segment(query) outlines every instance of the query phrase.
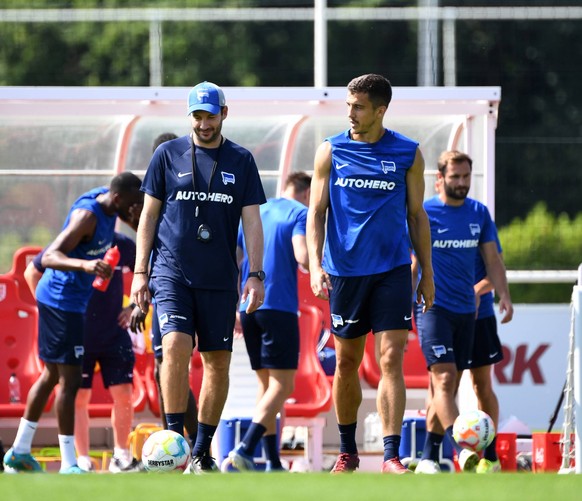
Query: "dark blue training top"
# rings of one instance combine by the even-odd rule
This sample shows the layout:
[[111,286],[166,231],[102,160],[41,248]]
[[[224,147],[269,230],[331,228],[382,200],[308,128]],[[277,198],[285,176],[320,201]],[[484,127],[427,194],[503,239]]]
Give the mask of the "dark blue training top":
[[[142,191],[162,202],[158,227],[153,245],[152,276],[162,276],[171,278],[193,288],[237,291],[238,268],[236,258],[236,244],[238,227],[243,207],[262,203],[266,201],[255,160],[249,151],[227,139],[223,141],[216,159],[217,150],[196,147],[196,194],[194,190],[192,179],[192,152],[190,136],[185,136],[164,143],[156,149],[143,181]],[[212,233],[212,240],[205,243],[197,239],[198,228],[202,224],[208,225]],[[212,164],[217,158],[217,166],[209,188],[208,181]],[[196,216],[197,205],[200,212]]]

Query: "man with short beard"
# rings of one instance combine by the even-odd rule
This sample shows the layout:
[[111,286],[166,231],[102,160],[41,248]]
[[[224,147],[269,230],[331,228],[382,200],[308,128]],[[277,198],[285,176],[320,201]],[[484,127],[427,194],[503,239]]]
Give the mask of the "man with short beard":
[[463,448],[456,443],[452,435],[453,424],[459,413],[455,399],[463,369],[471,369],[477,301],[474,288],[475,280],[475,262],[479,251],[482,256],[487,272],[500,299],[499,304],[500,311],[505,313],[504,319],[511,319],[513,312],[504,266],[498,252],[496,240],[496,229],[486,206],[477,201],[467,197],[470,188],[472,168],[472,160],[469,155],[458,151],[444,151],[439,158],[438,165],[437,182],[442,184],[438,194],[423,203],[431,225],[432,257],[436,293],[433,307],[429,310],[415,312],[420,341],[430,375],[430,400],[427,411],[427,432],[424,450],[415,472],[430,474],[439,472],[439,450],[445,434],[449,437],[458,456],[459,465],[463,471],[474,471],[480,457],[474,452]]
[[188,369],[196,334],[204,372],[199,401],[197,438],[187,472],[198,473],[217,471],[217,466],[210,454],[210,446],[228,394],[230,364],[237,300],[238,265],[236,255],[238,225],[241,219],[248,251],[251,274],[244,285],[241,300],[249,299],[247,313],[255,310],[263,303],[264,287],[257,273],[262,272],[263,256],[263,236],[259,205],[266,201],[255,160],[249,151],[222,136],[222,125],[228,114],[224,93],[220,87],[210,82],[201,82],[189,92],[187,105],[192,127],[192,134],[163,143],[156,149],[146,173],[142,187],[145,194],[144,207],[138,228],[136,261],[132,290],[133,301],[145,312],[154,294],[162,340],[163,362],[160,376],[168,429],[183,434],[189,387]]

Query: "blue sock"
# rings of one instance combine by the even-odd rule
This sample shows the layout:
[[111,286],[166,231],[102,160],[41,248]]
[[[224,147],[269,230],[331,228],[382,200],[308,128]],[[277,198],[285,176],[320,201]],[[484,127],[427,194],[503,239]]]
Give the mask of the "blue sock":
[[261,438],[266,430],[266,427],[260,424],[252,421],[242,440],[237,446],[237,449],[241,451],[248,456],[254,456],[254,451]]
[[279,448],[276,434],[271,435],[264,435],[262,438],[262,443],[265,453],[267,461],[271,462],[272,467],[277,468],[282,466],[280,461]]
[[384,449],[384,461],[399,457],[399,450],[401,439],[401,435],[391,435],[383,437]]
[[427,432],[424,448],[422,454],[421,459],[429,459],[434,461],[439,462],[440,456],[440,447],[444,438],[444,435],[439,434],[431,432]]
[[199,422],[198,425],[198,429],[196,441],[192,452],[192,456],[199,456],[210,451],[211,443],[215,432],[217,428],[217,426],[206,424]]
[[193,433],[188,435],[188,436],[190,443],[191,449],[193,449],[197,439],[197,432]]
[[356,432],[357,422],[351,424],[345,425],[338,424],[339,433],[340,437],[340,453],[358,454],[356,442]]
[[184,434],[184,413],[167,413],[166,418],[168,429],[177,433],[183,436]]
[[497,437],[495,436],[493,440],[489,446],[485,449],[484,454],[484,458],[490,461],[496,461],[498,460],[498,456],[496,450],[496,443]]
[[453,436],[453,427],[452,425],[447,428],[445,432],[447,437],[448,437],[454,449],[458,456],[463,449],[454,439]]

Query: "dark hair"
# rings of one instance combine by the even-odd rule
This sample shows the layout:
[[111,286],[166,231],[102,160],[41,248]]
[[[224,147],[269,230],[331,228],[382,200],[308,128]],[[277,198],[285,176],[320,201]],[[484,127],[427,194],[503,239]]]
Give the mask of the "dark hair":
[[154,139],[152,152],[156,152],[155,151],[159,145],[167,141],[172,140],[177,138],[179,137],[175,134],[170,132],[166,132],[159,135],[159,136]]
[[392,87],[390,81],[382,75],[374,74],[366,74],[355,78],[350,81],[347,87],[348,91],[352,94],[361,93],[366,93],[375,108],[382,106],[388,106],[392,98]]
[[442,152],[438,160],[438,169],[440,173],[444,176],[448,163],[453,163],[468,162],[472,172],[472,166],[473,162],[471,158],[468,154],[461,152],[457,150],[451,150]]
[[311,177],[306,173],[302,171],[290,173],[285,182],[285,189],[292,184],[296,193],[302,193],[310,188],[311,181]]
[[136,175],[129,171],[125,171],[116,176],[111,180],[110,185],[110,191],[114,193],[129,193],[140,190],[142,182]]

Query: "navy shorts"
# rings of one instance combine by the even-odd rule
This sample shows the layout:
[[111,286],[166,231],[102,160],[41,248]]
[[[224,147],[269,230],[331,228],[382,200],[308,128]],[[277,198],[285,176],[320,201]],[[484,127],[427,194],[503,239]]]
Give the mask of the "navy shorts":
[[412,317],[410,299],[412,292],[410,265],[404,265],[384,273],[359,277],[346,277],[330,276],[332,287],[330,294],[330,304],[332,332],[341,338],[354,339],[367,334],[371,330],[375,333],[390,330],[410,330],[412,326],[411,319]]
[[154,357],[160,360],[163,358],[161,338],[161,334],[157,314],[157,310],[155,302],[152,302],[151,332],[152,348],[154,353]]
[[63,311],[38,302],[38,343],[40,359],[46,363],[51,363],[73,365],[81,365],[84,353],[84,334],[85,316],[81,313]]
[[454,363],[459,371],[471,368],[472,361],[475,315],[474,313],[462,314],[453,312],[438,306],[433,306],[424,313],[419,312],[418,307],[415,316],[421,346],[428,368],[435,364],[444,363]]
[[297,369],[299,353],[299,330],[297,314],[275,310],[259,310],[249,314],[241,311],[240,316],[244,334],[244,338],[251,365],[253,370],[266,369]]
[[86,352],[83,361],[82,388],[91,389],[96,363],[99,363],[103,384],[106,389],[110,386],[128,383],[133,383],[133,370],[135,363],[135,357],[132,347],[120,346],[114,350],[109,350],[103,353],[96,353]]
[[155,297],[157,316],[162,337],[169,332],[181,332],[191,335],[193,339],[193,346],[198,339],[198,348],[199,352],[223,350],[232,351],[233,341],[233,333],[236,315],[236,308],[239,294],[235,291],[200,289],[195,289],[164,277],[153,277],[149,284]]
[[491,365],[503,360],[503,352],[501,342],[498,335],[497,328],[497,322],[495,314],[487,317],[476,319],[475,326],[474,343],[472,361],[472,368],[476,368]]

